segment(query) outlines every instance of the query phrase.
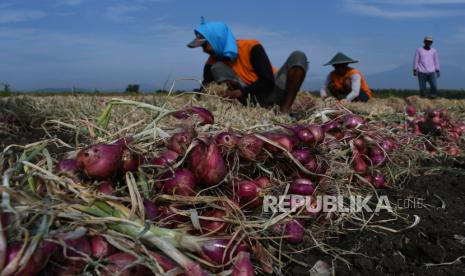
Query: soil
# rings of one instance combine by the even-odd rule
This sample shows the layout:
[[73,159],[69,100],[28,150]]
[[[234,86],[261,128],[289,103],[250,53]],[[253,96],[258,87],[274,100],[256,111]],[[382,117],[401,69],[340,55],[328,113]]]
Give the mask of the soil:
[[[376,231],[366,230],[359,232],[351,232],[328,241],[329,245],[345,250],[354,252],[358,254],[340,255],[351,263],[349,265],[318,250],[314,250],[304,256],[300,255],[299,260],[311,266],[320,259],[333,266],[335,275],[457,275],[465,275],[465,250],[465,164],[461,162],[447,162],[438,167],[440,171],[433,174],[424,172],[417,176],[411,178],[402,190],[386,190],[381,193],[386,194],[392,202],[409,198],[420,198],[424,200],[409,203],[401,201],[406,208],[402,210],[402,214],[407,215],[410,222],[414,221],[414,215],[420,216],[421,221],[416,227],[397,233],[376,229]],[[288,271],[289,275],[309,275],[309,268],[294,265]],[[394,229],[404,229],[408,224],[400,220],[393,223],[382,225]],[[443,264],[431,266],[429,264]],[[383,219],[382,215],[378,220]]]

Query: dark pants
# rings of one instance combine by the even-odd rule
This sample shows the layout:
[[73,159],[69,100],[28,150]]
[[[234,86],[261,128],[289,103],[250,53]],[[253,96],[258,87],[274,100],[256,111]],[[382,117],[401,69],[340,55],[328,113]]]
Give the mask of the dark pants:
[[430,96],[433,97],[437,97],[437,85],[436,76],[434,72],[432,73],[426,73],[418,72],[418,78],[420,90],[420,93],[421,97],[426,97],[427,91],[426,92],[427,88],[426,89],[427,82],[429,83],[431,90]]
[[[288,71],[295,66],[302,68],[306,73],[308,69],[308,61],[305,53],[298,51],[294,51],[289,56],[287,60],[275,75],[275,85],[273,91],[271,91],[263,97],[252,98],[252,102],[257,102],[264,107],[271,107],[275,105],[281,105],[286,98],[287,93],[286,86]],[[211,68],[214,81],[221,82],[230,80],[238,83],[242,86],[245,86],[244,82],[235,74],[231,67],[222,62],[216,62]]]

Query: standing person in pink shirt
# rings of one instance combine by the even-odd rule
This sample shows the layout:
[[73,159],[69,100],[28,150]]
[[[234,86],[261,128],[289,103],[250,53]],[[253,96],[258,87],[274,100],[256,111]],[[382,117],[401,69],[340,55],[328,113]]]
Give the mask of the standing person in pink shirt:
[[433,99],[437,97],[437,80],[440,76],[440,71],[438,53],[436,49],[431,47],[433,40],[432,36],[426,36],[424,40],[424,46],[416,50],[414,61],[413,70],[413,75],[418,77],[421,97],[426,97],[426,83],[428,82],[430,86],[431,90],[429,97]]

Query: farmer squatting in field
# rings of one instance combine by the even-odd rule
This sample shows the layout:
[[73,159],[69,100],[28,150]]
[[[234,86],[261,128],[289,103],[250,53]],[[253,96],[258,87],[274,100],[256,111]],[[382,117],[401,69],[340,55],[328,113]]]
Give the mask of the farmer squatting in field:
[[347,102],[357,101],[366,102],[372,97],[372,93],[368,86],[366,81],[361,72],[356,69],[349,67],[348,64],[353,63],[357,63],[358,61],[352,59],[342,53],[338,53],[325,65],[332,65],[334,69],[327,77],[326,81],[320,92],[321,97],[325,98],[329,96],[333,96],[340,100]]
[[204,68],[204,85],[213,82],[227,82],[229,89],[220,96],[239,100],[242,104],[247,104],[248,98],[253,103],[265,107],[279,106],[281,112],[288,113],[305,78],[308,67],[307,55],[300,51],[293,51],[279,71],[273,67],[262,45],[256,40],[236,40],[228,26],[222,22],[206,22],[202,19],[201,25],[195,29],[196,38],[187,46],[191,48],[201,47],[209,56]]

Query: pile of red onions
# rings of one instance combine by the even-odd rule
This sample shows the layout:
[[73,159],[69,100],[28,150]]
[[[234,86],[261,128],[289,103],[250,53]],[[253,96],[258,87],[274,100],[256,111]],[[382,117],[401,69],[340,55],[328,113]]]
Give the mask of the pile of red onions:
[[[422,113],[417,111],[413,104],[410,102],[406,108],[406,113],[410,116],[407,125],[413,136],[425,136],[426,140],[422,147],[419,144],[417,147],[422,148],[434,153],[441,153],[453,156],[458,156],[461,152],[460,147],[458,144],[465,130],[465,124],[450,117],[446,109],[429,109]],[[399,128],[402,132],[406,128]]]
[[[282,125],[285,129],[278,131],[264,130],[246,133],[229,129],[213,134],[196,132],[209,127],[195,128],[201,125],[214,124],[213,114],[204,108],[191,106],[173,113],[174,118],[189,120],[182,131],[174,133],[167,139],[153,144],[153,152],[144,155],[131,149],[130,144],[134,142],[131,137],[123,138],[112,144],[99,144],[91,145],[79,151],[75,159],[64,159],[58,163],[56,169],[60,176],[75,176],[84,174],[99,186],[89,190],[98,192],[97,196],[113,200],[128,190],[122,176],[130,172],[135,176],[138,190],[135,198],[144,205],[131,210],[133,214],[148,223],[164,228],[181,229],[185,233],[212,238],[198,245],[197,257],[221,270],[228,270],[233,275],[254,275],[254,268],[250,259],[248,244],[237,241],[238,217],[258,214],[265,195],[281,195],[288,183],[287,195],[315,198],[326,193],[331,194],[339,174],[346,173],[343,179],[349,179],[359,187],[368,183],[377,189],[385,188],[391,180],[387,167],[397,155],[407,136],[423,135],[428,142],[423,148],[438,150],[442,149],[450,155],[458,155],[462,150],[459,143],[465,130],[465,124],[455,121],[444,109],[431,109],[424,113],[418,111],[410,101],[405,109],[407,122],[400,127],[392,128],[389,124],[369,121],[362,116],[343,110],[339,110],[318,122],[309,124]],[[81,252],[96,259],[106,259],[108,271],[101,271],[104,276],[108,273],[139,274],[149,273],[148,268],[135,262],[137,258],[129,253],[121,252],[110,244],[105,233],[98,234],[91,232],[95,236],[64,241],[67,246],[67,255],[79,258]],[[53,249],[44,241],[36,250],[43,255],[32,258],[22,273],[36,274],[45,267],[49,257],[60,266],[51,265],[54,274],[65,273],[64,268],[74,273],[82,273],[86,262],[79,259],[70,260],[64,257],[61,250]],[[318,212],[303,211],[298,218],[295,211],[290,216],[275,222],[270,229],[271,235],[280,235],[290,245],[301,244],[304,240],[306,219],[318,220]],[[180,268],[179,264],[156,252],[149,252],[150,256],[156,259],[165,271]],[[19,251],[18,245],[13,245],[9,250],[8,261],[12,260]],[[141,166],[145,160],[150,160],[148,165]],[[397,136],[392,136],[386,131],[391,131]],[[131,193],[131,203],[135,199]],[[244,241],[250,242],[249,236]],[[126,199],[120,203],[130,202]]]

